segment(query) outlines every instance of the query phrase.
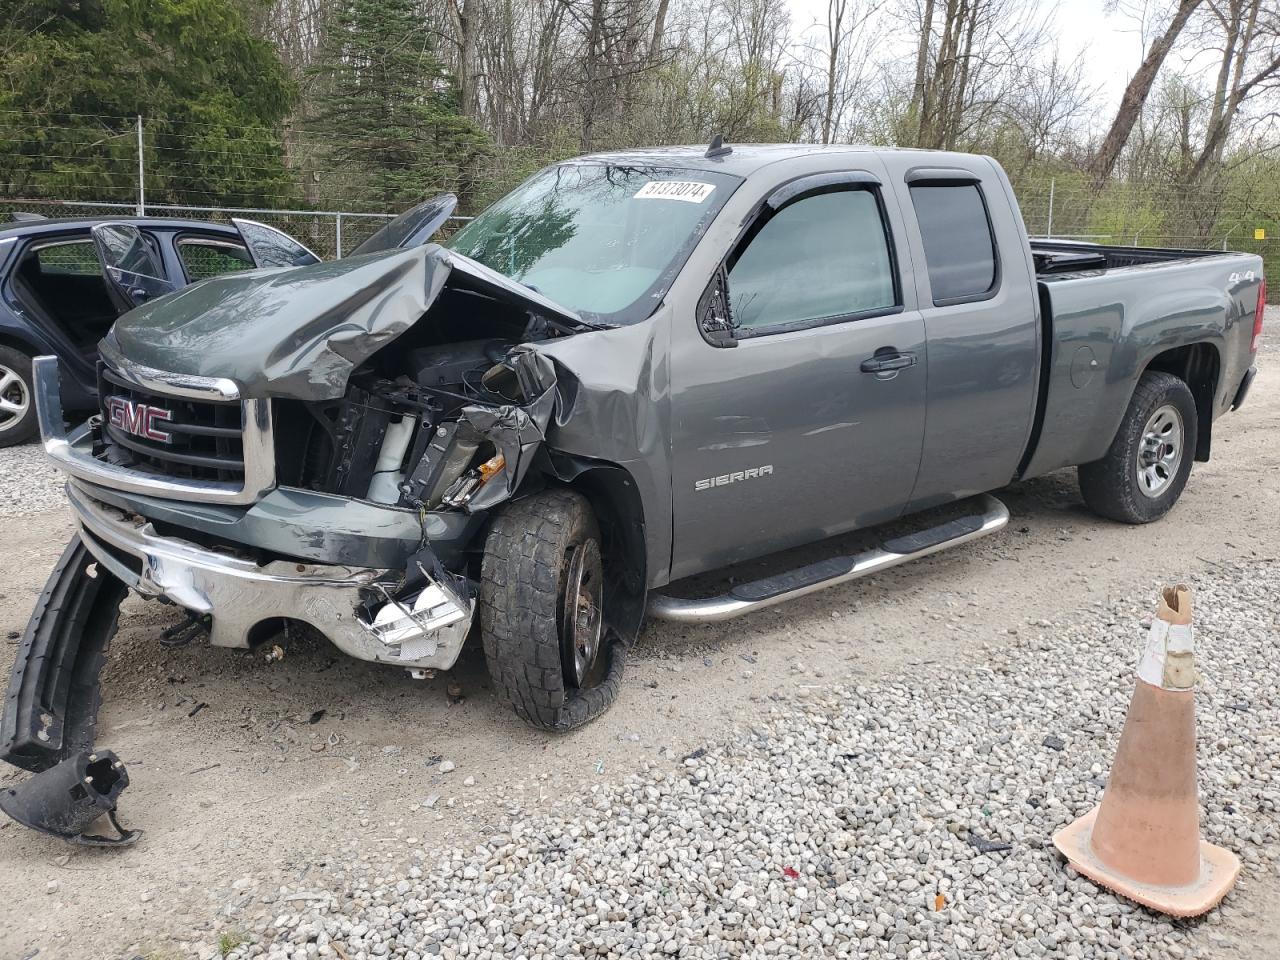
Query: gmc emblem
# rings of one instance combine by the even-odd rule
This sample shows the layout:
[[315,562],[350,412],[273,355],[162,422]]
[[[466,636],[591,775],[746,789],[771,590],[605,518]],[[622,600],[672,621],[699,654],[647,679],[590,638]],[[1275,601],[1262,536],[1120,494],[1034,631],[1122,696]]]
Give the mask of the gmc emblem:
[[166,443],[171,442],[171,434],[157,427],[157,422],[172,421],[172,411],[142,403],[136,403],[117,396],[109,396],[106,401],[106,411],[109,424],[135,436]]

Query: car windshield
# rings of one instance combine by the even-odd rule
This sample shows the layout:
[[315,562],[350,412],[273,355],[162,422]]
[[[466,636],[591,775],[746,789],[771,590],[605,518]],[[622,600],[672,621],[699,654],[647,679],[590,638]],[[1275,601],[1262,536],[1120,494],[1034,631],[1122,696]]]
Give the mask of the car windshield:
[[446,246],[510,277],[586,317],[613,324],[635,322],[648,316],[664,294],[704,229],[742,179],[725,173],[644,165],[583,162],[558,165],[536,175],[468,223]]

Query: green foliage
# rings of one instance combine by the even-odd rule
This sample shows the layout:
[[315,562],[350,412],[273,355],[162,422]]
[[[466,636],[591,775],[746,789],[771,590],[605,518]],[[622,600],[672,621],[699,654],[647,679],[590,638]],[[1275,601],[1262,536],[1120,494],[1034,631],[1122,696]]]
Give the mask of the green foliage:
[[433,50],[432,36],[415,0],[340,0],[327,27],[325,40],[313,76],[316,88],[307,128],[322,144],[320,174],[327,193],[382,209],[400,209],[444,189],[457,193],[465,205],[477,188],[471,177],[477,164],[489,151],[489,139],[479,127],[460,113],[456,86]]
[[249,938],[241,931],[222,932],[218,939],[218,949],[220,954],[225,957],[237,948],[249,942]]
[[252,35],[239,5],[217,0],[28,0],[13,19],[0,25],[0,192],[9,195],[131,200],[135,194],[136,132],[131,117],[145,115],[148,199],[155,202],[247,204],[272,202],[295,194],[276,132],[294,102],[295,92],[270,44]]

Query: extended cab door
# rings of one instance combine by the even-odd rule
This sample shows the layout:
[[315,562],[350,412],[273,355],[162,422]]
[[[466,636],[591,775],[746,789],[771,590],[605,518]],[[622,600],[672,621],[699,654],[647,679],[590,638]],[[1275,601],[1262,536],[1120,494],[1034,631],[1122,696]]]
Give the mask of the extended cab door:
[[905,212],[918,227],[910,233],[918,266],[915,275],[928,345],[928,416],[920,471],[909,511],[1001,487],[1013,479],[1027,445],[1036,406],[1040,344],[1036,286],[1023,226],[1002,172],[987,158],[945,154],[924,167],[917,156],[902,154],[886,157],[903,196]]
[[[919,464],[925,412],[925,347],[923,319],[904,297],[897,239],[903,224],[895,202],[885,196],[874,157],[862,157],[869,168],[811,175],[783,184],[765,199],[729,252],[701,302],[698,317],[673,317],[673,342],[672,376],[673,579],[895,517],[910,495]],[[703,334],[687,335],[697,322]]]

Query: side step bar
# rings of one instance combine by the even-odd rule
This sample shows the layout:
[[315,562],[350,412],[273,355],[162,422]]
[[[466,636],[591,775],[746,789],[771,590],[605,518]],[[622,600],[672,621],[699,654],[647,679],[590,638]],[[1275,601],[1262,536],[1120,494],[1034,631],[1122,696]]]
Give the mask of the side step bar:
[[920,531],[884,541],[880,546],[857,555],[829,558],[781,574],[734,586],[726,594],[704,599],[681,599],[658,593],[650,594],[648,613],[655,618],[679,622],[710,622],[726,620],[833,586],[855,580],[970,541],[1002,529],[1009,521],[1009,511],[1001,501],[990,495],[983,495],[976,500],[979,511]]

